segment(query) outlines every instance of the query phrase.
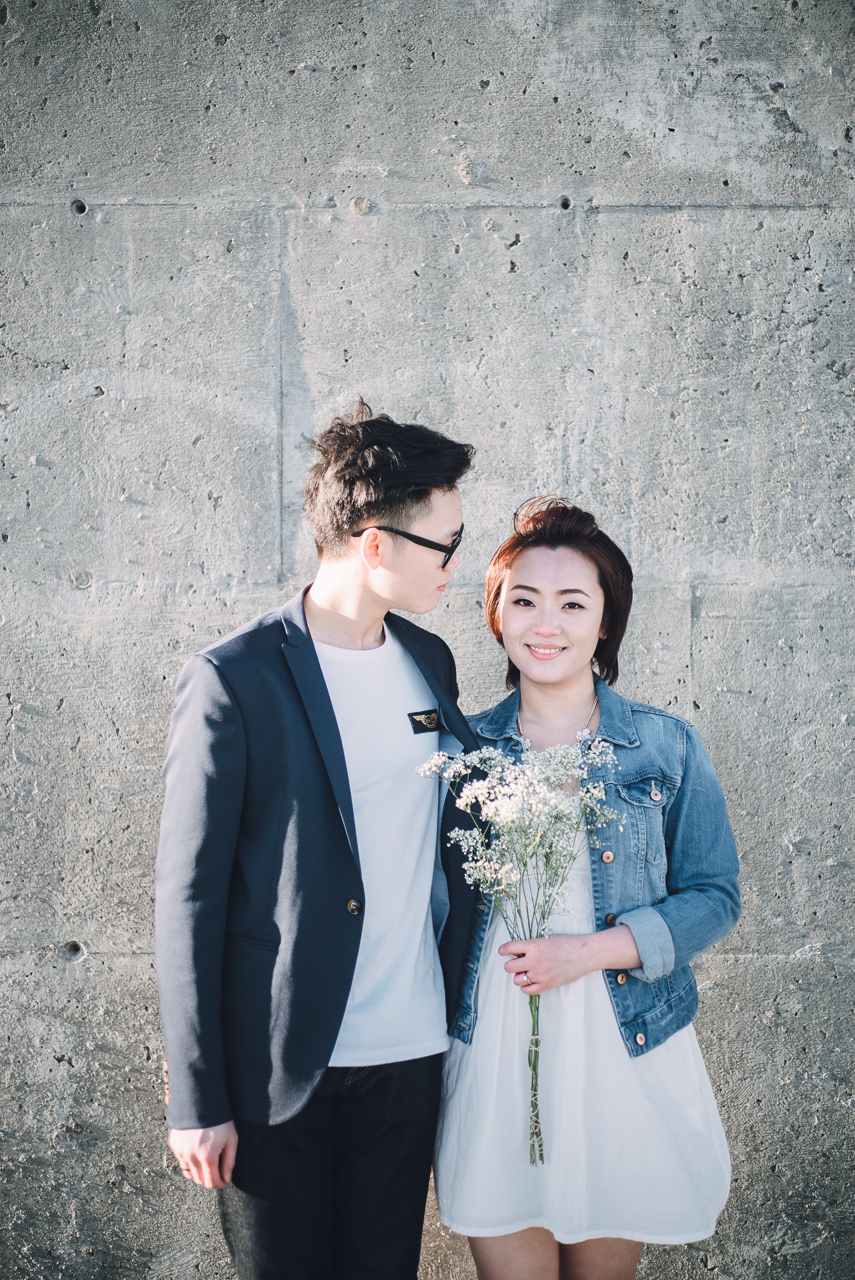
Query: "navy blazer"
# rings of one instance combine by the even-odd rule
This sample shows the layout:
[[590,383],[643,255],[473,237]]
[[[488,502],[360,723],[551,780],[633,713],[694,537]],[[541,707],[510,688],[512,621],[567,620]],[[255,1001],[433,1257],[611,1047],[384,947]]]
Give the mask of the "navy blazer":
[[[168,1123],[173,1128],[208,1127],[237,1117],[273,1125],[291,1117],[304,1106],[328,1065],[347,1003],[359,947],[363,917],[348,906],[365,901],[345,757],[335,716],[307,625],[300,593],[280,609],[259,617],[190,659],[179,677],[164,769],[165,796],[157,864],[157,971],[169,1073]],[[453,656],[442,639],[391,613],[385,621],[412,657],[436,697],[444,727],[469,751],[478,745],[459,708]],[[439,940],[449,1011],[456,1006],[475,895],[463,878],[460,856],[443,836],[441,843],[448,903]],[[459,825],[463,815],[452,808],[442,827]]]

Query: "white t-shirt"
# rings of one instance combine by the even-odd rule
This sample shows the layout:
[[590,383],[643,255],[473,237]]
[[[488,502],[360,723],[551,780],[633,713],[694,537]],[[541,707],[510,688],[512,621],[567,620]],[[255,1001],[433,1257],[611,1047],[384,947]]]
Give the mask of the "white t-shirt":
[[387,628],[383,645],[372,650],[351,650],[314,642],[341,735],[351,791],[365,900],[362,935],[351,990],[330,1066],[361,1066],[413,1059],[445,1051],[448,1046],[443,978],[433,929],[430,904],[437,836],[438,790],[436,777],[422,778],[415,771],[438,747],[438,731],[415,731],[409,716],[436,710],[436,698],[404,648]]

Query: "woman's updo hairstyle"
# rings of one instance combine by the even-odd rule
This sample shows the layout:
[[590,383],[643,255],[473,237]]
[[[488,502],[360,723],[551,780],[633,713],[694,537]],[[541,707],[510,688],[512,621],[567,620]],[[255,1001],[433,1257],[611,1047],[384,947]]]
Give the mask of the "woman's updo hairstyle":
[[[632,569],[626,557],[617,545],[599,528],[593,515],[554,495],[528,500],[514,514],[514,532],[496,551],[487,569],[485,608],[488,624],[501,645],[500,602],[503,586],[513,563],[522,552],[534,547],[565,548],[577,551],[597,568],[599,582],[605,597],[603,620],[604,638],[599,641],[594,654],[597,670],[607,684],[613,685],[618,679],[618,652],[625,633],[632,603]],[[508,658],[507,687],[512,690],[520,683],[519,669]]]

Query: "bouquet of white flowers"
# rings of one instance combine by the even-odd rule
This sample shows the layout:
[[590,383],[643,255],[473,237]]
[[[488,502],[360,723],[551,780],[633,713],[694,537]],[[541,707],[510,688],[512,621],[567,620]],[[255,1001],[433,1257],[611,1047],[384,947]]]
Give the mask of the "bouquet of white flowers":
[[[587,738],[572,746],[559,745],[540,752],[528,750],[518,763],[492,747],[455,757],[438,752],[418,770],[422,775],[439,774],[455,796],[457,807],[479,818],[472,829],[452,831],[450,838],[460,845],[466,861],[464,870],[467,881],[492,900],[513,941],[546,937],[550,918],[560,898],[565,879],[575,857],[578,835],[584,823],[590,833],[619,816],[605,805],[604,782],[588,782],[591,772],[617,763],[612,748],[604,739]],[[538,1103],[539,1033],[539,994],[529,996],[532,1025],[528,1056],[531,1073],[530,1114],[530,1164],[543,1163],[543,1144]]]

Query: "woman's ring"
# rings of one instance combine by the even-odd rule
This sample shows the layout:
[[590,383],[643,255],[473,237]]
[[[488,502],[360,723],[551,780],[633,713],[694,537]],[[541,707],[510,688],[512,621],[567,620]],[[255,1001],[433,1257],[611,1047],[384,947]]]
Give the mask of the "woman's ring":
[[532,985],[532,982],[527,971],[523,975],[523,985]]

